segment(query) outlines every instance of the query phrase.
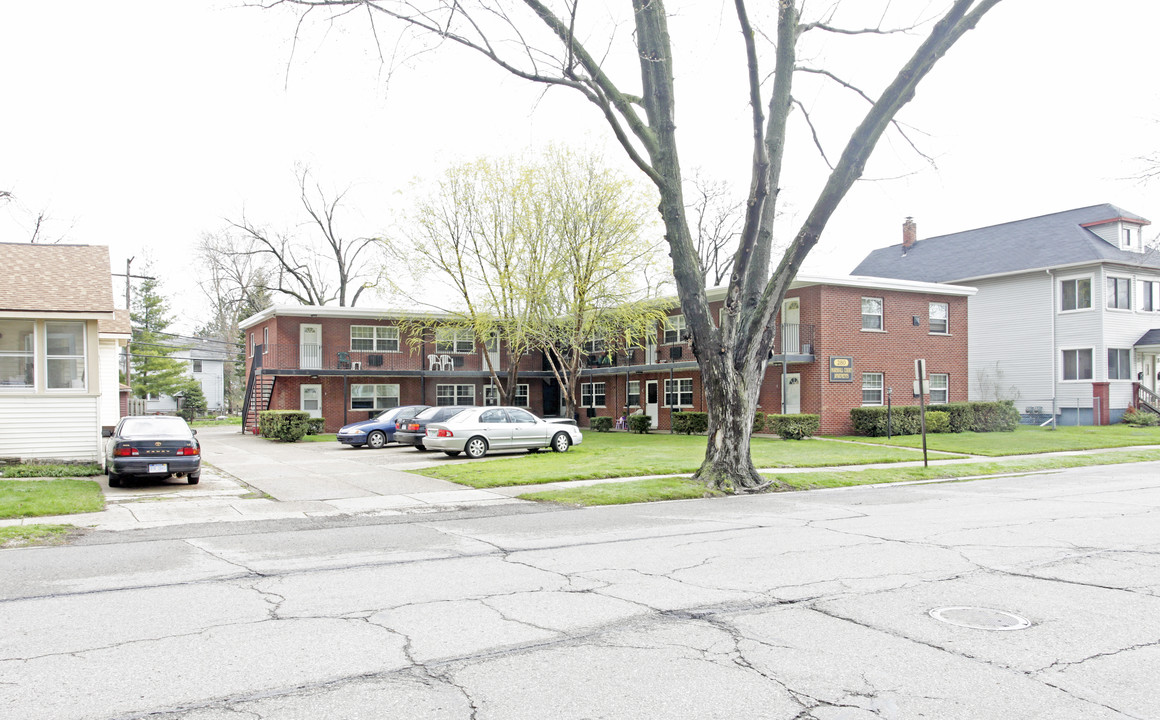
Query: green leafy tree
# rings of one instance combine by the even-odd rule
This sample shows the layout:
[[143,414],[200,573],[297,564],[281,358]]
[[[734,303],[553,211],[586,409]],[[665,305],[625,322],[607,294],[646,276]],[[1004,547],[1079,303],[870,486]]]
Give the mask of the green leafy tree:
[[179,391],[182,397],[178,414],[187,420],[192,420],[205,414],[207,410],[207,402],[200,383],[192,378],[187,378],[187,381]]
[[168,329],[172,322],[167,301],[160,292],[160,282],[155,279],[145,279],[133,298],[131,311],[132,337],[129,348],[132,369],[131,384],[133,395],[142,398],[150,396],[172,395],[185,387],[187,362],[171,355],[186,348],[172,342]]

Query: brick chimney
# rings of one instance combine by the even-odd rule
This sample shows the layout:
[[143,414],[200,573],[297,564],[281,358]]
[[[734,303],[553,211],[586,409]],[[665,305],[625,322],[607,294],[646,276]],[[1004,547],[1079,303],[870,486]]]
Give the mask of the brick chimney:
[[903,240],[902,247],[904,252],[913,246],[917,240],[917,229],[912,217],[907,217],[903,225]]

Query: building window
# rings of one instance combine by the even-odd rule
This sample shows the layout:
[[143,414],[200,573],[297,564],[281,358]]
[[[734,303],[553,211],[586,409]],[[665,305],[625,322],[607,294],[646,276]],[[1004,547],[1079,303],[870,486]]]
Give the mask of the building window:
[[267,354],[269,350],[269,328],[265,327],[263,330],[263,355]]
[[[513,405],[519,407],[529,407],[529,384],[516,384],[515,393],[513,399]],[[495,406],[499,405],[500,394],[496,386],[490,384],[483,387],[483,397],[485,406]]]
[[86,364],[85,351],[85,322],[45,322],[46,344],[46,389],[84,389]]
[[351,410],[379,410],[397,407],[400,405],[399,384],[351,384]]
[[1113,309],[1131,309],[1130,296],[1130,292],[1131,282],[1129,278],[1108,277],[1106,287],[1107,303],[1107,307]]
[[351,326],[350,330],[351,336],[350,347],[351,351],[368,352],[399,352],[399,332],[397,326]]
[[191,365],[192,363],[192,373],[199,373],[203,372],[203,366],[201,360],[192,360]]
[[1141,285],[1140,306],[1140,310],[1156,312],[1160,308],[1160,282],[1154,281],[1142,281]]
[[862,373],[862,406],[883,404],[883,373]]
[[929,325],[931,333],[942,334],[949,334],[949,303],[929,303]]
[[693,383],[691,378],[679,378],[672,380],[664,379],[664,402],[666,406],[675,407],[692,407],[693,403]]
[[883,300],[880,298],[863,297],[861,301],[862,313],[862,329],[867,330],[884,330],[883,315]]
[[255,333],[251,332],[250,335],[250,339],[249,356],[252,358],[255,354]]
[[628,381],[627,385],[626,400],[626,404],[630,407],[640,406],[640,381]]
[[469,328],[440,327],[436,329],[435,335],[436,339],[436,352],[442,353],[468,354],[474,352],[474,332]]
[[1074,350],[1063,350],[1063,380],[1092,380],[1092,349],[1076,349]]
[[1108,348],[1108,380],[1132,380],[1131,354],[1130,349],[1122,349]]
[[1061,281],[1061,311],[1071,311],[1091,308],[1091,278],[1078,278]]
[[684,340],[686,335],[686,325],[684,315],[670,316],[665,318],[663,343],[666,344],[678,343]]
[[1132,233],[1130,228],[1124,228],[1123,231],[1124,247],[1131,247],[1132,241]]
[[946,404],[949,399],[949,374],[929,374],[929,400],[930,404]]
[[33,320],[16,320],[0,319],[0,387],[7,390],[20,389],[35,388],[35,326]]
[[436,406],[474,405],[475,395],[475,386],[466,384],[440,384],[436,386]]
[[605,348],[605,344],[603,340],[590,340],[583,343],[583,351],[589,354],[593,354],[603,352]]
[[585,383],[581,385],[581,407],[605,407],[606,397],[606,385],[603,381],[598,383]]

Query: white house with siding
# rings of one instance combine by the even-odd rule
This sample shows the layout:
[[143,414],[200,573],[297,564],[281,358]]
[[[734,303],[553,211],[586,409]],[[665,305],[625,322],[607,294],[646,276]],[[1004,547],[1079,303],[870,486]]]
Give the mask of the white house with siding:
[[5,282],[0,284],[0,458],[96,461],[102,452],[101,426],[114,426],[120,418],[117,354],[130,338],[128,313],[114,310],[108,248],[96,246],[0,243],[0,267],[5,268]]
[[979,290],[969,301],[971,331],[968,344],[971,400],[1011,398],[1026,416],[1049,417],[1053,407],[1057,420],[1066,424],[1116,421],[1136,400],[1137,386],[1146,394],[1160,391],[1160,255],[1143,241],[1148,220],[1109,204],[1102,204],[921,240],[909,217],[903,227],[903,243],[873,251],[853,270],[853,274],[971,285]]
[[[223,349],[226,345],[219,341],[192,341],[189,347],[173,353],[171,357],[186,361],[185,373],[200,384],[207,403],[207,412],[218,413],[225,411],[225,382],[226,362],[230,359],[228,353]],[[146,402],[146,413],[172,413],[178,409],[176,399],[167,395],[148,398]]]

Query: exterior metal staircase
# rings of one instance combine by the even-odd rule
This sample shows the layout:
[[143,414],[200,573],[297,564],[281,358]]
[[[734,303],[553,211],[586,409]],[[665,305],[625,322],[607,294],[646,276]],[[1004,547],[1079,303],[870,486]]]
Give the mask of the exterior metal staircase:
[[259,423],[259,413],[268,409],[276,378],[272,375],[265,375],[258,372],[262,366],[263,346],[258,346],[251,364],[242,411],[243,423],[242,433],[250,431],[256,434]]

